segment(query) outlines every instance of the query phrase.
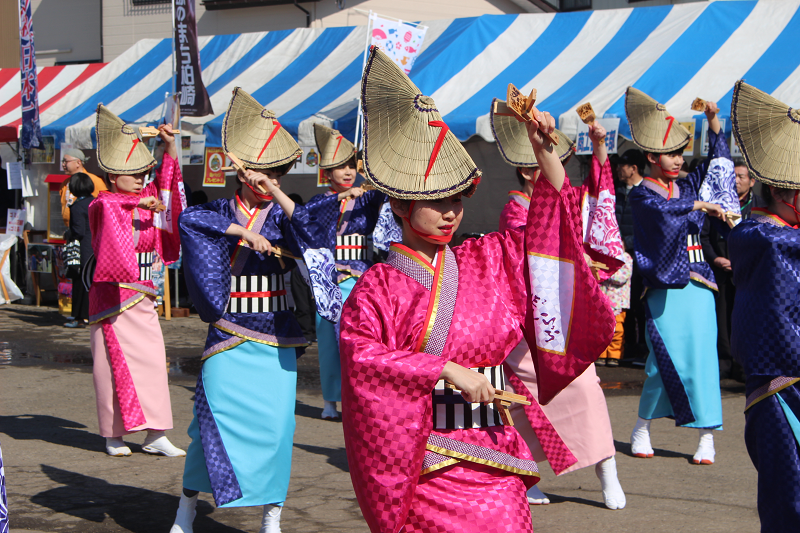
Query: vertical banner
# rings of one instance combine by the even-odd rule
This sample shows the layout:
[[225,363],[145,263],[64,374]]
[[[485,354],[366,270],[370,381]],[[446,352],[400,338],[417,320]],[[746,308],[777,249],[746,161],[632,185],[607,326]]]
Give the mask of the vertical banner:
[[689,132],[691,135],[689,144],[684,148],[683,155],[693,156],[694,152],[695,136],[695,130],[696,124],[695,120],[684,122],[680,122]]
[[[620,118],[599,118],[595,120],[606,129],[606,146],[609,154],[613,154],[617,153],[617,137],[619,128]],[[581,121],[578,125],[575,149],[577,155],[587,155],[592,154],[593,150],[592,142],[589,136],[589,127]]]
[[418,26],[397,20],[388,20],[374,13],[371,17],[372,27],[371,44],[380,48],[407,74],[409,74],[422,46],[427,28],[423,26]]
[[225,165],[225,155],[221,147],[205,147],[205,164],[203,181],[202,183],[203,187],[224,187],[226,183],[226,177],[223,168]]
[[23,148],[40,147],[43,143],[42,138],[39,113],[37,83],[37,76],[32,18],[31,0],[19,0],[20,55],[21,102],[22,120],[22,128],[20,136],[20,141]]
[[200,117],[213,114],[211,103],[202,79],[198,49],[195,4],[195,0],[174,0],[175,49],[177,70],[176,75],[176,90],[180,95],[181,116],[187,116]]

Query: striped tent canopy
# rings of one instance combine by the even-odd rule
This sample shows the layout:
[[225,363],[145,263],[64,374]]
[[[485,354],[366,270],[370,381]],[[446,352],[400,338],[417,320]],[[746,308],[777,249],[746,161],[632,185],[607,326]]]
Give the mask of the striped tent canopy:
[[[569,135],[575,135],[578,119],[575,108],[588,100],[599,116],[622,117],[621,134],[629,134],[624,116],[624,90],[631,84],[663,103],[680,120],[703,117],[689,109],[695,97],[718,101],[723,117],[728,115],[733,85],[739,77],[790,105],[800,104],[800,0],[701,2],[675,5],[551,14],[493,15],[426,22],[430,29],[410,77],[423,93],[434,98],[445,120],[461,141],[476,135],[492,141],[487,111],[493,97],[504,97],[509,81],[526,91],[538,89],[538,107],[560,118],[560,128]],[[366,26],[279,31],[200,38],[202,74],[217,116],[184,119],[182,128],[207,135],[207,144],[219,146],[223,114],[233,88],[239,85],[280,116],[280,121],[303,145],[313,145],[313,122],[321,122],[352,138],[354,134]],[[93,112],[100,101],[128,122],[153,123],[160,119],[164,97],[171,85],[171,39],[142,40],[109,64],[40,68],[40,96],[43,133],[88,149],[93,145]],[[19,71],[2,68],[0,78],[0,125],[19,122]]]

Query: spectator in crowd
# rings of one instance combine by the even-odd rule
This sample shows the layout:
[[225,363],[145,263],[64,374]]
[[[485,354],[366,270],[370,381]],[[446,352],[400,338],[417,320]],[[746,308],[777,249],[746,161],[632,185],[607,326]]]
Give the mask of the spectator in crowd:
[[[734,305],[735,293],[735,287],[732,281],[732,267],[729,258],[727,241],[720,233],[715,226],[706,219],[701,236],[701,242],[705,257],[711,266],[719,289],[716,295],[716,311],[718,331],[717,343],[721,378],[732,378],[742,381],[744,377],[740,365],[733,360],[730,341],[732,313]],[[756,181],[751,177],[747,166],[743,160],[736,160],[734,166],[736,185],[743,220],[749,219],[753,207],[766,207],[766,202],[752,190]]]
[[69,180],[69,194],[76,198],[69,207],[70,214],[69,221],[69,240],[78,240],[80,244],[80,264],[78,268],[70,268],[70,276],[72,280],[72,319],[63,325],[68,328],[83,328],[89,317],[89,304],[88,293],[82,281],[82,273],[93,253],[91,242],[92,236],[89,224],[89,205],[93,199],[92,194],[95,189],[95,185],[87,174],[80,172],[73,175]]
[[612,305],[616,319],[615,331],[611,343],[596,362],[600,366],[609,366],[614,367],[619,366],[619,361],[622,357],[624,352],[624,324],[627,312],[631,304],[631,279],[633,259],[630,254],[624,253],[625,264],[612,276],[600,284],[600,289],[608,298]]
[[[634,223],[633,214],[628,199],[631,190],[642,183],[645,175],[646,159],[643,153],[637,149],[629,149],[620,157],[616,159],[617,165],[619,182],[616,188],[616,216],[626,253],[634,257]],[[634,258],[630,280],[630,307],[625,315],[623,327],[624,344],[629,357],[644,356],[648,351],[645,339],[645,312],[641,296],[643,292],[643,279]]]
[[[88,158],[81,150],[72,148],[70,149],[62,150],[62,169],[64,173],[70,176],[80,173],[84,173],[90,178],[94,185],[93,191],[91,195],[96,198],[100,192],[108,190],[105,181],[101,178],[87,171],[84,165]],[[62,211],[62,215],[65,225],[69,226],[70,216],[69,207],[77,198],[69,192],[69,187],[70,179],[66,179],[63,183],[60,192]]]
[[6,227],[7,223],[7,210],[15,207],[14,205],[15,195],[14,191],[8,189],[7,176],[7,172],[2,164],[2,160],[0,157],[0,227]]

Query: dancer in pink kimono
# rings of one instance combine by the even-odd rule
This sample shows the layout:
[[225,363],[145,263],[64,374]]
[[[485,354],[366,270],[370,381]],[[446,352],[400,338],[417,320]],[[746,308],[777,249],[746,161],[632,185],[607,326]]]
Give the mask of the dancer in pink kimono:
[[156,253],[167,265],[179,258],[180,245],[177,221],[185,202],[182,179],[171,125],[160,126],[159,133],[166,146],[161,167],[156,171],[156,180],[144,186],[144,179],[156,162],[133,128],[100,105],[97,112],[98,164],[108,175],[110,191],[104,191],[90,204],[89,214],[96,265],[89,295],[90,301],[91,346],[94,362],[93,373],[100,433],[106,440],[106,452],[112,456],[127,456],[132,454],[122,437],[130,433],[147,430],[142,452],[169,456],[182,456],[186,453],[172,445],[165,434],[173,425],[167,378],[165,347],[154,304],[157,295],[149,273]]
[[[560,475],[592,465],[601,483],[604,502],[609,509],[623,509],[627,502],[617,476],[614,441],[606,402],[595,368],[591,365],[555,398],[541,408],[567,446],[577,459],[576,463],[561,471],[551,464],[556,474]],[[573,187],[565,179],[563,193],[573,214],[572,219],[583,223],[576,233],[585,244],[583,249],[589,260],[603,263],[608,269],[596,269],[599,279],[607,279],[624,261],[624,251],[614,211],[615,201],[613,180],[605,144],[606,131],[598,122],[589,127],[593,146],[590,174],[581,187]],[[514,118],[495,114],[493,102],[490,121],[499,152],[506,162],[514,166],[523,191],[512,191],[500,217],[500,231],[504,232],[525,225],[530,205],[530,198],[541,171],[523,125]],[[539,400],[537,377],[527,341],[523,340],[509,355],[507,362],[535,398]],[[529,423],[521,406],[515,403],[511,409],[517,429],[531,448],[534,458],[539,462],[548,460],[536,432]],[[535,505],[550,504],[549,498],[535,485],[528,490],[528,502]],[[559,144],[555,149],[563,162],[572,154],[572,144],[566,136],[559,134]]]
[[494,233],[451,249],[447,244],[457,231],[463,212],[461,197],[473,194],[481,175],[436,108],[384,53],[373,47],[361,84],[365,119],[365,172],[372,185],[390,196],[393,211],[403,222],[403,244],[393,244],[385,264],[375,265],[360,278],[343,308],[340,343],[343,377],[343,421],[348,460],[357,500],[372,532],[531,532],[532,524],[525,489],[538,482],[538,471],[527,445],[494,401],[498,390],[517,392],[531,402],[525,409],[532,426],[539,430],[543,447],[555,468],[565,469],[576,461],[515,373],[503,361],[519,342],[524,324],[543,385],[539,394],[546,402],[593,363],[611,339],[614,317],[582,257],[570,211],[561,192],[564,170],[540,129],[553,133],[554,119],[536,110],[527,130],[544,176],[535,183],[527,225],[504,234]]

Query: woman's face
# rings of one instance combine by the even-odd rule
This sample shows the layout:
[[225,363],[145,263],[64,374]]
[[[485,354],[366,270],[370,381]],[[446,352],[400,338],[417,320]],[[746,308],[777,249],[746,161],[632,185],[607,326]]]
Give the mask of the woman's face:
[[144,179],[147,174],[145,171],[134,175],[126,175],[110,174],[109,177],[112,187],[112,192],[132,194],[140,194],[143,188]]
[[346,191],[353,186],[356,176],[356,170],[353,159],[335,168],[325,170],[326,175],[330,181],[332,188],[338,193]]
[[[392,204],[393,209],[400,217],[409,217],[413,228],[420,233],[437,236],[450,236],[455,235],[463,217],[462,194],[457,194],[443,199],[433,200],[420,200],[415,202],[410,217],[408,213],[410,202],[398,202],[394,200]],[[429,242],[439,245],[439,242],[422,237]],[[394,208],[399,206],[399,210]]]
[[648,153],[647,156],[651,164],[651,172],[654,174],[658,173],[660,177],[666,180],[674,180],[679,177],[679,173],[684,162],[684,160],[681,149],[668,154],[660,154]]

